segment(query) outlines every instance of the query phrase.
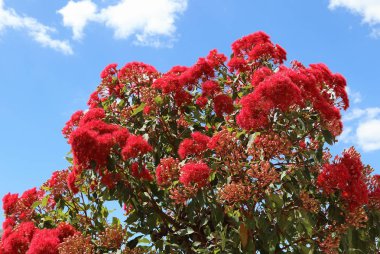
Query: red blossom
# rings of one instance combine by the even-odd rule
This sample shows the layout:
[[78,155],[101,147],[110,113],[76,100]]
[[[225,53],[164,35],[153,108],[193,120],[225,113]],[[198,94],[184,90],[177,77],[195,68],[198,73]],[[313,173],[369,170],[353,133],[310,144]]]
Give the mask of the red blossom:
[[125,160],[126,160],[140,156],[145,154],[149,152],[153,149],[145,139],[141,136],[139,136],[131,135],[128,139],[126,144],[123,148],[121,153],[124,159]]
[[101,102],[101,100],[100,100],[98,91],[94,91],[90,96],[89,100],[88,100],[87,104],[90,108],[94,108],[98,107]]
[[108,124],[100,120],[92,120],[82,125],[73,132],[70,136],[69,142],[72,148],[74,159],[74,164],[85,168],[89,167],[92,161],[96,163],[96,167],[99,168],[107,164],[107,159],[111,151],[112,147],[120,141],[120,129],[121,129],[118,125]]
[[196,105],[198,105],[201,109],[205,107],[207,105],[208,99],[205,97],[202,96],[198,97],[196,101]]
[[117,65],[116,63],[112,63],[105,67],[103,71],[101,72],[100,77],[103,79],[109,78],[111,76],[115,75],[117,72],[116,67],[117,69]]
[[261,66],[263,61],[272,61],[276,64],[282,64],[286,59],[286,53],[284,49],[278,45],[274,45],[270,40],[269,36],[263,32],[257,32],[243,37],[232,44],[233,56],[228,64],[231,71],[244,72],[248,70],[253,67]]
[[289,77],[281,72],[279,72],[265,79],[253,92],[242,98],[241,102],[242,108],[237,118],[237,122],[243,129],[256,129],[265,127],[268,122],[268,117],[270,114],[271,110],[278,108],[283,111],[288,111],[291,106],[296,105],[303,106],[304,104],[300,88],[296,85],[295,85]]
[[204,163],[186,163],[180,170],[180,174],[179,181],[186,186],[197,184],[198,187],[202,187],[206,185],[208,181],[208,178],[211,172],[210,168]]
[[360,154],[356,152],[354,148],[351,148],[343,152],[343,156],[340,158],[336,158],[333,164],[328,164],[324,165],[323,170],[318,177],[318,184],[326,194],[330,194],[335,191],[340,191],[342,199],[347,203],[350,210],[354,210],[356,208],[368,203],[368,198],[369,192],[365,181],[364,168],[360,158]]
[[18,194],[13,194],[9,193],[5,195],[2,200],[3,205],[3,209],[6,215],[9,215],[15,212],[18,200],[19,199]]
[[211,138],[199,132],[195,132],[191,134],[191,138],[184,139],[181,143],[178,150],[178,153],[181,159],[183,159],[188,156],[191,155],[198,155],[207,150],[207,145],[210,139]]
[[36,230],[37,230],[33,222],[22,222],[14,229],[2,238],[3,248],[6,254],[26,253],[29,249],[29,245],[33,237]]
[[29,247],[28,252],[27,250],[26,254],[58,254],[58,246],[60,242],[58,236],[55,229],[43,229],[41,230],[37,230],[34,235]]
[[152,66],[141,62],[133,62],[126,64],[124,67],[119,70],[118,77],[120,81],[124,83],[128,83],[136,85],[140,85],[147,84],[153,82],[154,79],[158,77],[158,73],[156,69]]
[[217,116],[223,116],[223,114],[230,114],[234,111],[234,107],[232,98],[229,96],[225,94],[220,94],[216,96],[215,96],[213,100],[214,104],[214,110]]
[[79,122],[82,117],[83,117],[84,113],[81,109],[73,114],[68,122],[66,122],[65,126],[62,130],[62,132],[65,138],[68,138],[73,130],[75,130],[73,129],[79,125]]
[[206,97],[208,96],[213,97],[218,93],[222,90],[221,89],[218,83],[219,82],[217,82],[213,80],[208,80],[202,84],[202,96]]
[[160,164],[157,166],[156,171],[156,180],[158,185],[170,185],[172,181],[176,180],[178,176],[178,170],[177,168],[178,164],[178,160],[175,159],[171,157],[169,158],[165,158],[160,160]]
[[139,164],[137,163],[133,163],[131,166],[131,172],[132,176],[133,176],[139,179],[147,181],[153,181],[154,179],[152,175],[151,176],[150,171],[143,166],[140,170],[139,168]]
[[67,180],[67,184],[70,190],[75,194],[79,192],[79,188],[76,185],[77,176],[77,172],[76,171],[72,171],[69,175],[68,173]]
[[93,108],[95,109],[90,109],[82,116],[80,120],[79,125],[83,125],[91,121],[96,120],[101,120],[105,118],[105,113],[104,109],[100,108]]
[[252,77],[251,82],[252,86],[256,86],[255,87],[265,80],[265,79],[273,74],[273,71],[267,67],[265,66],[264,66],[255,71]]

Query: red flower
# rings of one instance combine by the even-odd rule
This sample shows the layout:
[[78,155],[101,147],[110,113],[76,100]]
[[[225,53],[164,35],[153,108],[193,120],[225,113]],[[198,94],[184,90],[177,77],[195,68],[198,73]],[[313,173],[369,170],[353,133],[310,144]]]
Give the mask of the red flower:
[[83,117],[84,113],[82,110],[80,110],[76,112],[71,116],[71,119],[67,122],[66,122],[65,126],[62,130],[62,134],[63,134],[65,138],[68,138],[73,130],[75,130],[73,129],[79,125],[79,122],[82,117]]
[[234,111],[234,107],[232,98],[229,96],[225,94],[219,94],[213,99],[214,105],[214,110],[217,116],[223,116],[224,112],[226,114],[230,114]]
[[95,109],[90,109],[82,116],[80,120],[79,125],[83,125],[91,121],[96,120],[101,120],[105,118],[105,113],[104,109],[100,108],[93,108]]
[[69,142],[72,148],[74,159],[74,165],[80,166],[87,169],[92,161],[96,163],[96,168],[98,169],[103,166],[107,164],[107,159],[111,151],[112,147],[120,142],[121,132],[125,137],[126,131],[121,131],[120,127],[116,125],[106,123],[100,120],[92,120],[82,125],[74,131],[72,133],[70,136]]
[[30,208],[33,204],[35,202],[39,200],[41,200],[44,195],[44,191],[40,190],[38,192],[36,188],[32,188],[24,192],[20,198],[20,202],[27,208]]
[[206,97],[209,96],[214,97],[217,93],[221,91],[221,89],[218,83],[219,82],[217,82],[213,80],[208,80],[202,84],[202,96]]
[[154,79],[158,77],[158,73],[156,69],[152,66],[141,62],[133,62],[126,64],[124,67],[119,70],[118,77],[121,82],[126,83],[130,83],[135,85],[139,85],[146,84],[153,82]]
[[255,71],[252,77],[251,82],[252,86],[256,87],[257,86],[262,82],[268,77],[272,75],[273,73],[273,71],[267,67],[265,66],[266,67],[262,67]]
[[73,171],[69,174],[68,173],[67,180],[67,184],[70,190],[75,194],[79,192],[79,190],[77,186],[76,185],[77,173],[75,170]]
[[206,185],[211,171],[207,164],[203,163],[186,163],[180,170],[180,174],[179,181],[186,186],[189,186],[193,184],[197,184],[198,187],[202,187]]
[[145,139],[141,136],[139,136],[131,135],[128,139],[126,144],[123,149],[121,153],[125,161],[131,158],[135,158],[139,156],[143,155],[149,152],[153,149]]
[[191,134],[192,138],[188,138],[183,140],[180,145],[178,151],[178,153],[181,159],[183,159],[189,155],[198,155],[202,153],[203,151],[207,150],[207,145],[210,139],[211,138],[199,132],[195,132]]
[[157,166],[156,171],[156,180],[158,185],[170,185],[173,180],[177,179],[178,175],[178,160],[170,157],[171,158],[165,158],[160,160],[160,164]]
[[71,225],[67,223],[63,222],[58,225],[59,226],[55,229],[56,231],[57,237],[59,238],[60,242],[63,242],[65,238],[78,234],[79,234],[79,231],[78,231]]
[[268,116],[270,115],[270,111],[277,108],[283,111],[288,111],[292,105],[296,105],[303,106],[304,103],[301,95],[301,91],[292,81],[287,75],[281,72],[279,72],[267,78],[250,94],[242,98],[240,102],[243,107],[237,117],[237,122],[243,129],[256,129],[265,127],[268,122]]
[[117,69],[117,65],[116,63],[112,63],[105,67],[103,71],[101,72],[100,76],[102,79],[106,79],[110,77],[111,77],[117,73],[116,67]]
[[205,97],[202,96],[198,97],[196,101],[196,105],[197,105],[201,108],[203,108],[207,105],[208,99]]
[[140,170],[139,167],[138,163],[133,163],[131,166],[131,172],[132,176],[133,176],[139,179],[147,181],[153,181],[154,179],[152,175],[151,176],[150,171],[143,166]]
[[232,44],[233,56],[228,64],[231,71],[243,72],[255,67],[261,66],[263,61],[272,61],[276,64],[282,64],[286,59],[286,53],[284,49],[278,45],[274,45],[270,40],[269,36],[263,32],[257,32],[243,37]]
[[19,198],[18,199],[18,194],[13,194],[9,193],[5,195],[2,200],[3,205],[3,209],[6,215],[8,215],[13,214],[16,210],[17,203]]
[[354,148],[351,148],[343,152],[343,156],[340,158],[336,158],[333,164],[325,164],[323,170],[318,177],[317,184],[323,189],[326,194],[330,194],[335,191],[340,191],[343,200],[347,203],[350,210],[354,210],[356,208],[368,203],[368,198],[369,192],[365,181],[364,168],[360,158],[360,154],[356,152]]
[[58,246],[60,242],[55,229],[43,229],[41,230],[37,230],[33,237],[33,238],[30,244],[29,249],[26,253],[27,254],[58,254]]
[[98,107],[101,102],[101,100],[100,100],[98,91],[94,91],[90,96],[89,100],[88,100],[87,104],[90,108],[94,108]]
[[25,253],[29,250],[29,245],[33,237],[36,230],[37,230],[33,222],[23,222],[18,225],[13,231],[8,233],[8,234],[3,236],[2,240],[4,252],[8,254]]

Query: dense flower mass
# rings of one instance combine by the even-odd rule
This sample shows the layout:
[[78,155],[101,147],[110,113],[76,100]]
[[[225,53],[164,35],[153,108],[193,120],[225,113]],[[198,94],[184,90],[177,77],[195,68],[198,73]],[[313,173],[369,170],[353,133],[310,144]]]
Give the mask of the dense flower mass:
[[191,134],[191,138],[188,138],[182,141],[179,147],[178,151],[178,155],[183,159],[190,155],[198,155],[205,151],[207,149],[207,145],[210,139],[209,137],[199,132],[195,132]]
[[156,171],[156,180],[158,185],[168,185],[172,184],[174,180],[178,179],[178,173],[179,175],[178,168],[178,160],[175,159],[171,157],[167,158],[165,158],[160,160],[160,164],[157,166]]
[[[88,99],[88,109],[75,112],[61,131],[72,149],[66,158],[69,164],[67,169],[57,171],[39,188],[32,188],[20,194],[6,194],[2,199],[5,218],[0,246],[0,254],[186,253],[350,253],[354,250],[363,253],[378,253],[379,247],[380,176],[372,174],[373,168],[363,165],[358,152],[351,148],[333,160],[326,144],[333,145],[342,131],[341,110],[346,110],[349,105],[344,76],[331,72],[324,64],[303,65],[296,60],[285,66],[286,52],[263,32],[257,32],[232,42],[232,53],[230,59],[214,49],[190,66],[175,66],[165,73],[161,73],[153,66],[140,62],[127,63],[119,69],[117,64],[110,64],[101,72],[99,85]],[[109,204],[114,208],[119,204],[125,216],[110,213]]]
[[333,164],[325,164],[323,170],[318,177],[318,185],[328,194],[330,194],[336,190],[340,191],[342,199],[346,201],[351,210],[368,203],[368,190],[364,173],[364,167],[361,161],[360,156],[352,147],[344,152],[342,158],[336,158]]
[[135,158],[140,155],[143,155],[153,150],[152,149],[152,148],[145,139],[141,136],[137,136],[131,135],[127,140],[126,144],[122,150],[122,155],[125,160],[132,158]]
[[211,171],[207,164],[203,163],[188,163],[183,166],[180,170],[180,174],[179,181],[185,185],[186,186],[194,184],[198,184],[198,187],[202,187],[207,184],[209,175]]

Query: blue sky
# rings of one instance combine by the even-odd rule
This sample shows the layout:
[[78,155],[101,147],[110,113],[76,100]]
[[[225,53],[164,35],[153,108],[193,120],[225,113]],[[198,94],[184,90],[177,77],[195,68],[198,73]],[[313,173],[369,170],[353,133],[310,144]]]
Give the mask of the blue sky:
[[115,62],[122,66],[129,61],[141,61],[151,64],[161,71],[165,71],[174,65],[192,65],[199,56],[205,56],[213,47],[229,55],[231,43],[239,37],[260,30],[269,34],[274,42],[278,43],[287,50],[289,60],[297,59],[306,64],[324,62],[335,72],[343,74],[347,79],[350,89],[351,107],[345,115],[345,131],[340,142],[332,149],[335,154],[354,144],[362,154],[364,162],[372,165],[380,174],[380,161],[377,156],[380,148],[380,68],[377,62],[380,57],[380,0],[324,0],[316,1],[294,0],[244,0],[79,0],[73,1],[11,0],[0,0],[0,112],[2,119],[0,126],[0,197],[9,192],[20,192],[43,183],[54,170],[63,169],[67,166],[64,156],[70,150],[61,134],[61,129],[74,111],[86,108],[87,98],[99,82],[99,72],[109,63]]

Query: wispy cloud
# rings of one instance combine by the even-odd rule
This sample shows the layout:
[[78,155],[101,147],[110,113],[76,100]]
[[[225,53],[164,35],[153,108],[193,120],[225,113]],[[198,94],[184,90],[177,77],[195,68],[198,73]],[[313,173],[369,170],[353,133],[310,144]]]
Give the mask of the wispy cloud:
[[66,6],[65,6],[57,12],[63,16],[63,22],[64,26],[71,28],[73,33],[73,39],[77,40],[82,39],[84,29],[90,20],[91,21],[96,20],[97,7],[95,3],[90,0],[77,1],[79,2],[69,1]]
[[20,15],[14,10],[10,8],[6,8],[3,0],[0,0],[0,33],[8,29],[13,29],[20,30],[25,32],[35,41],[44,47],[48,47],[61,52],[69,55],[73,53],[73,51],[68,41],[64,40],[53,39],[50,34],[56,31],[54,28],[44,25],[34,18],[22,15]]
[[338,139],[346,143],[353,143],[357,145],[365,151],[372,151],[380,149],[380,107],[373,107],[371,108],[364,108],[366,109],[355,108],[347,113],[343,118],[345,126],[346,126],[343,133]]
[[91,0],[84,0],[74,1],[70,0],[58,13],[62,15],[64,25],[72,29],[74,39],[79,39],[83,37],[83,32],[87,24],[91,21],[100,23],[110,28],[114,31],[114,37],[118,39],[125,39],[133,36],[136,44],[154,46],[169,46],[175,38],[176,27],[175,23],[179,14],[183,13],[187,7],[187,0],[121,0],[114,4],[98,10],[97,5]]
[[371,26],[372,27],[372,31],[371,35],[375,37],[380,37],[380,27],[379,29],[380,21],[380,0],[329,0],[329,8],[333,10],[340,7],[345,8],[352,12],[361,16],[363,22]]
[[362,97],[360,93],[361,92],[353,91],[350,87],[346,87],[347,92],[350,98],[350,101],[354,103],[355,104],[360,103],[362,101]]

